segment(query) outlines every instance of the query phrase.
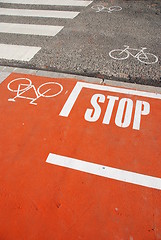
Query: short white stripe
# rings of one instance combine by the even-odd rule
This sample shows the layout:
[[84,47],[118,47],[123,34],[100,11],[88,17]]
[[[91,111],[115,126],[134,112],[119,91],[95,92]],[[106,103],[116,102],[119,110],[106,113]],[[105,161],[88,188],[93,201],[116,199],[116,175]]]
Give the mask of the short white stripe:
[[0,83],[1,83],[12,73],[5,72],[0,72]]
[[0,44],[0,58],[3,59],[11,60],[26,61],[30,61],[34,56],[41,48],[40,47],[24,46],[18,45],[14,45]]
[[161,99],[161,94],[157,93],[154,93],[141,91],[130,89],[121,88],[108,86],[103,85],[99,85],[82,82],[83,83],[79,82],[79,83],[82,89],[84,87],[86,88],[100,90],[113,92],[126,94],[138,96],[147,97],[157,99]]
[[94,1],[85,1],[81,0],[83,1],[73,0],[11,0],[13,1],[9,0],[0,0],[0,3],[22,4],[26,4],[43,5],[51,5],[68,6],[87,6],[93,2]]
[[62,30],[63,26],[58,26],[40,25],[23,24],[5,23],[0,23],[0,32],[3,33],[12,33],[21,34],[38,35],[51,36],[55,36],[58,32]]
[[119,169],[106,166],[89,162],[84,161],[73,158],[58,155],[49,153],[48,157],[46,161],[46,162],[63,167],[64,167],[84,172],[107,178],[108,178],[125,182],[142,186],[150,188],[161,190],[161,178],[154,177],[146,175]]
[[80,12],[65,11],[61,11],[43,10],[35,10],[19,9],[1,8],[0,9],[0,15],[15,16],[19,16],[36,17],[54,18],[67,18],[72,19],[76,17],[79,13]]

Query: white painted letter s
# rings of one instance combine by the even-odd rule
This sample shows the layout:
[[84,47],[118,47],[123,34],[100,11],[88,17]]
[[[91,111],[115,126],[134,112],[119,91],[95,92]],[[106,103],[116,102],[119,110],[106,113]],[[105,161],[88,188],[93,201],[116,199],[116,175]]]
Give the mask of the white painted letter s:
[[89,121],[90,122],[95,122],[99,119],[101,112],[101,108],[98,103],[98,102],[103,103],[105,102],[105,96],[102,94],[94,94],[91,99],[91,105],[92,105],[94,109],[92,109],[88,108],[85,113],[85,120]]

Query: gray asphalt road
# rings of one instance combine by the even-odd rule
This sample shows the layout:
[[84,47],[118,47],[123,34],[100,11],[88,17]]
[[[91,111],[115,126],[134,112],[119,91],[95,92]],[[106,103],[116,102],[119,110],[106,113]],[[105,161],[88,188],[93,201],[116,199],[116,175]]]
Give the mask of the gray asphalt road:
[[[0,15],[0,22],[24,24],[33,24],[57,26],[65,26],[56,36],[40,36],[9,33],[2,33],[0,27],[0,44],[11,44],[33,46],[41,47],[41,49],[29,62],[0,59],[0,65],[28,67],[77,74],[113,79],[159,86],[161,86],[160,71],[161,36],[160,32],[161,20],[160,16],[161,4],[161,0],[144,0],[140,1],[126,0],[114,0],[102,1],[94,0],[91,4],[86,7],[60,6],[23,5],[15,4],[9,4],[0,2],[0,8],[14,8],[27,9],[69,11],[80,11],[79,15],[73,19],[51,18],[12,16]],[[109,7],[119,6],[123,9],[119,11],[109,11]],[[110,51],[120,49],[124,50],[126,48],[125,52],[119,51]],[[140,50],[143,48],[147,48],[141,54]],[[124,45],[130,46],[129,50]]]

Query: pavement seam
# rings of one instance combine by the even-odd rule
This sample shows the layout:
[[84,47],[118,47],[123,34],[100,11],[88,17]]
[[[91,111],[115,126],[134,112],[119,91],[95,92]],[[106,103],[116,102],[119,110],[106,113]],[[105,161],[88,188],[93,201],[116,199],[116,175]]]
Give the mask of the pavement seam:
[[16,68],[27,69],[36,70],[34,69],[51,72],[55,72],[69,74],[80,76],[90,77],[99,78],[110,79],[110,80],[126,82],[130,83],[134,83],[142,85],[148,85],[157,87],[161,87],[161,78],[159,79],[160,78],[153,80],[155,79],[148,78],[134,77],[130,75],[119,77],[112,75],[107,76],[109,75],[102,74],[98,71],[99,72],[74,72],[66,70],[61,70],[57,68],[53,67],[47,67],[45,66],[37,68],[37,66],[32,64],[25,65],[27,64],[23,63],[20,63],[22,64],[17,63],[7,64],[3,63],[3,66]]
[[[28,74],[53,78],[70,78],[75,79],[81,81],[86,81],[92,83],[104,85],[112,85],[112,86],[128,88],[137,89],[145,91],[150,91],[158,93],[161,93],[161,88],[159,87],[152,86],[148,85],[143,85],[135,83],[131,83],[122,81],[117,81],[106,78],[104,78],[104,76],[100,74],[98,74],[98,77],[92,77],[74,74],[58,72],[47,71],[43,70],[26,68],[21,68],[5,66],[0,66],[0,83],[4,81],[5,80],[5,76],[10,76],[8,75],[14,72],[15,73]],[[5,74],[3,73],[6,73],[6,75]]]

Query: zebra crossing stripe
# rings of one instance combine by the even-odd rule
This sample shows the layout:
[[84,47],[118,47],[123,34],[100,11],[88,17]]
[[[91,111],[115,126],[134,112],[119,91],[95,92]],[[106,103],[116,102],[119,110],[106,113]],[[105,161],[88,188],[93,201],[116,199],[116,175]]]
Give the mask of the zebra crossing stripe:
[[[54,36],[62,30],[64,26],[41,25],[31,24],[24,24],[10,23],[0,22],[0,33],[21,34],[33,35],[48,36]],[[68,11],[43,10],[16,9],[6,8],[0,8],[0,16],[13,16],[32,17],[59,18],[72,19],[76,17],[80,12]],[[33,57],[41,48],[39,47],[32,47],[28,46],[16,45],[0,44],[0,59],[16,60],[25,61],[30,61]],[[5,0],[0,0],[0,3],[19,4],[41,5],[62,6],[79,6],[86,7],[94,1],[74,0],[45,0],[47,1],[41,0],[11,0],[13,1]]]
[[72,19],[76,17],[79,13],[80,12],[68,11],[62,11],[44,10],[37,10],[19,9],[1,8],[0,9],[0,15],[15,16],[20,16],[33,17],[37,17],[54,18],[63,18]]
[[39,47],[28,46],[16,45],[0,44],[0,58],[3,59],[11,60],[24,61],[30,61],[34,56],[41,48]]
[[8,33],[23,34],[34,35],[51,36],[55,36],[57,33],[63,29],[63,26],[57,26],[41,25],[23,24],[5,23],[1,22],[3,23],[0,23],[0,32],[3,33]]
[[11,0],[13,1],[9,0],[0,0],[0,3],[4,3],[17,4],[24,4],[41,5],[51,5],[68,6],[83,6],[85,7],[92,3],[93,1],[74,0],[44,0],[46,1],[42,0],[36,0],[38,1],[32,0]]

